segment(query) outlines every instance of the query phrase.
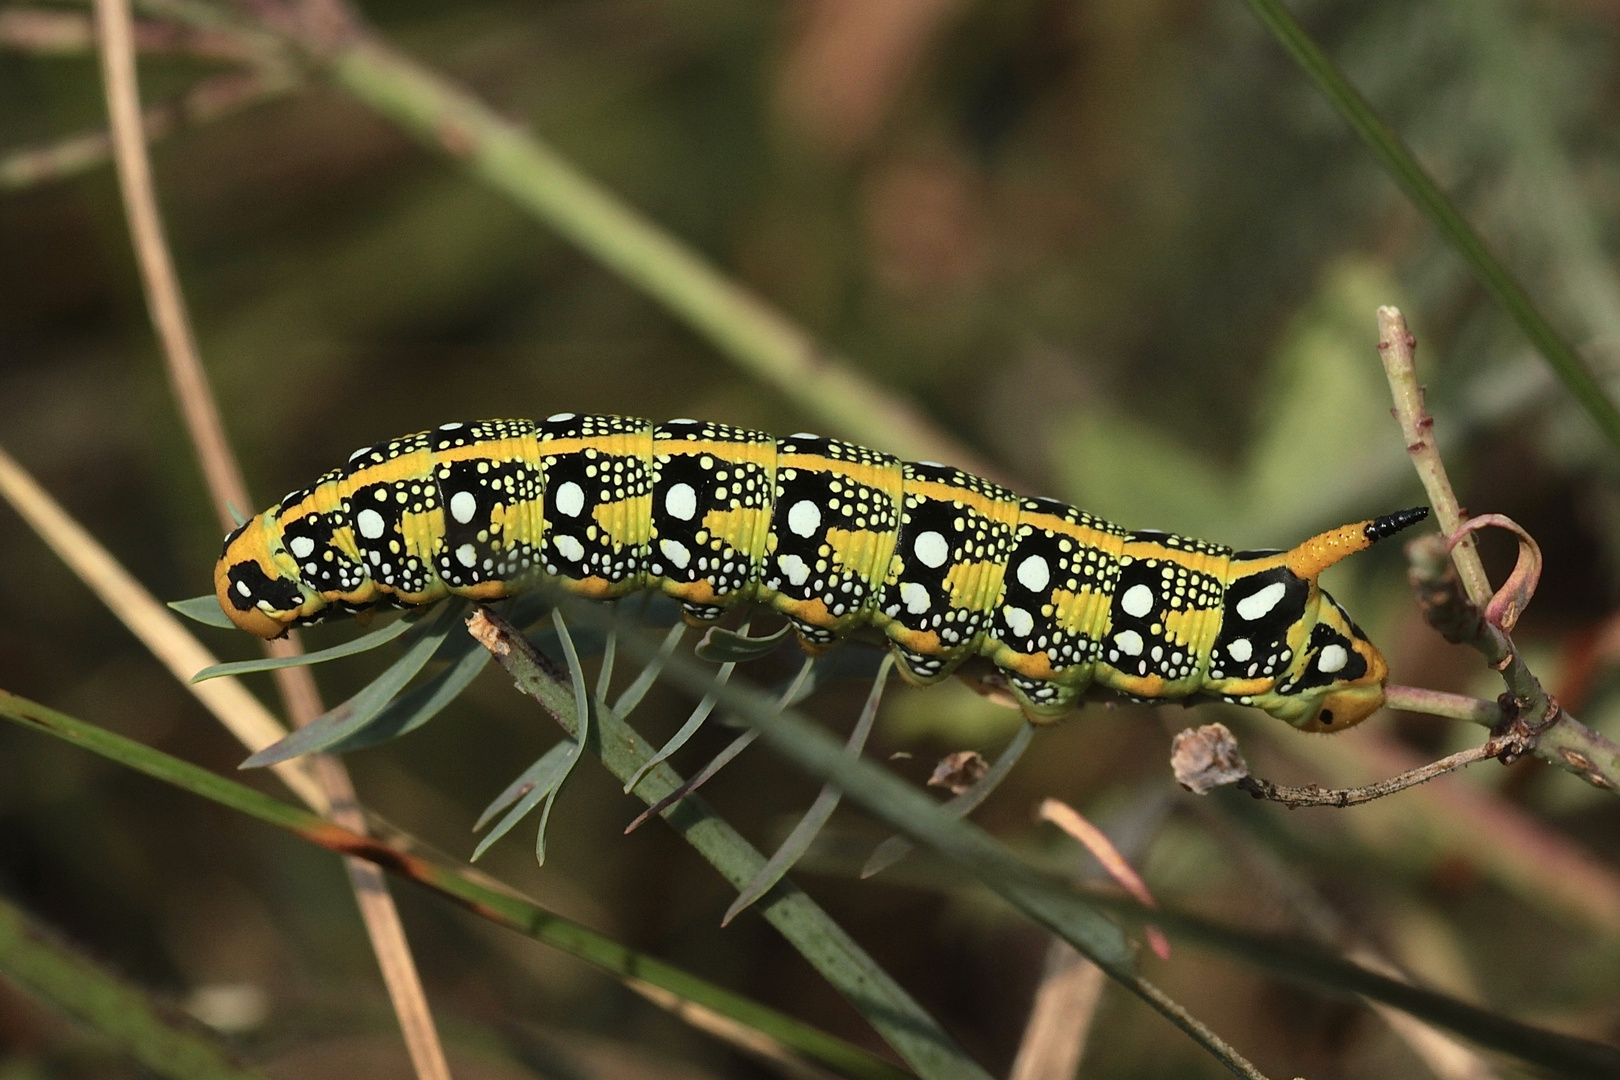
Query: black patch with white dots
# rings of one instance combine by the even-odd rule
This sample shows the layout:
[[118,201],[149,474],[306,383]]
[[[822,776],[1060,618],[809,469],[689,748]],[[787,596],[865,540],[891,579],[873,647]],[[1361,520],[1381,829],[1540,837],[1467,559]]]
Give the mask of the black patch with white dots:
[[1289,628],[1303,616],[1311,585],[1284,567],[1279,567],[1238,578],[1227,586],[1220,633],[1210,659],[1209,678],[1214,679],[1249,679],[1276,675],[1292,657],[1286,639]]

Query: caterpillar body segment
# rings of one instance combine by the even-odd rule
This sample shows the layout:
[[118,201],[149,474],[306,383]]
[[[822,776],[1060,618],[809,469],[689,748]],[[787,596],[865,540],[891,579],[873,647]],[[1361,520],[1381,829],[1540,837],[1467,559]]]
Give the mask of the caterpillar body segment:
[[887,635],[903,675],[915,684],[937,682],[974,655],[990,659],[1030,719],[1054,720],[1094,684],[1144,701],[1206,695],[1255,706],[1305,730],[1340,730],[1382,705],[1386,662],[1316,578],[1332,562],[1422,518],[1427,511],[1408,511],[1326,532],[1289,551],[1244,552],[1164,532],[1130,531],[1053,500],[1027,498],[945,465],[906,462],[866,448],[806,433],[785,437],[686,419],[660,424],[614,416],[559,414],[548,419],[457,423],[371,447],[231,533],[215,572],[221,608],[242,628],[266,639],[337,613],[430,603],[450,594],[488,601],[519,591],[543,576],[593,599],[657,588],[681,602],[690,622],[713,622],[738,603],[764,604],[789,618],[807,649],[820,650],[868,624]]

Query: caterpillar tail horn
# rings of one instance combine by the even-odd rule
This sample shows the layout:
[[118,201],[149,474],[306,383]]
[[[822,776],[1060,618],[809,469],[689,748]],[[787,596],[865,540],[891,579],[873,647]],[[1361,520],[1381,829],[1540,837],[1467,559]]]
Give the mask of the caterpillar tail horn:
[[1393,535],[1427,518],[1430,510],[1425,506],[1404,510],[1329,530],[1311,538],[1289,551],[1284,558],[1286,567],[1301,579],[1312,579],[1343,558],[1366,549],[1378,541]]

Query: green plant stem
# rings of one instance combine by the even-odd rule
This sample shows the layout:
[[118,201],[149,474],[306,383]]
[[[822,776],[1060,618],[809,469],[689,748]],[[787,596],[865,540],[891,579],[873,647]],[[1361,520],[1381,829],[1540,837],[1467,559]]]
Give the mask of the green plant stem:
[[1280,0],[1245,0],[1258,18],[1311,78],[1394,179],[1470,267],[1484,288],[1501,304],[1610,441],[1620,447],[1620,412],[1586,364],[1538,308],[1534,300],[1425,170],[1399,136],[1377,114]]
[[258,1075],[234,1063],[215,1037],[189,1018],[157,1002],[150,995],[75,952],[19,908],[0,899],[0,972],[34,995],[91,1026],[156,1075],[177,1080],[257,1080]]
[[619,977],[651,984],[757,1031],[840,1074],[865,1080],[902,1080],[910,1074],[868,1052],[668,964],[628,948],[502,888],[494,887],[377,839],[355,833],[318,816],[163,753],[5,691],[0,691],[0,715],[46,733],[341,854],[366,859],[459,903],[480,916],[558,948]]
[[[921,1077],[967,1077],[988,1080],[988,1074],[961,1050],[928,1013],[864,952],[813,900],[789,880],[781,880],[761,899],[756,909],[870,1022]],[[515,629],[486,608],[480,608],[469,621],[469,632],[491,652],[524,693],[532,695],[572,738],[575,732],[576,704],[565,673],[560,672]],[[766,858],[698,796],[689,795],[661,811],[666,822],[736,888],[743,889],[766,866]],[[640,737],[613,709],[597,703],[598,722],[584,744],[620,781],[627,782],[648,764],[657,748]],[[651,806],[682,786],[683,778],[665,762],[647,769],[630,791]],[[713,685],[713,671],[707,670],[699,698]]]

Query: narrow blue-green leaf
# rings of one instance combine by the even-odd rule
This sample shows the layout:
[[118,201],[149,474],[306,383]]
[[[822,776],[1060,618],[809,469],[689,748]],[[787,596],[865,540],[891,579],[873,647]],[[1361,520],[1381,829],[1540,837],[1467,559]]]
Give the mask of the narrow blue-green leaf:
[[[727,925],[775,885],[799,860],[829,819],[840,801],[841,790],[828,782],[822,788],[813,804],[756,876],[744,888],[722,918],[722,926]],[[846,743],[846,753],[858,757],[863,750],[875,720],[883,692],[894,662],[894,652],[886,652],[861,714]]]
[[397,638],[413,627],[420,616],[416,613],[410,613],[400,619],[346,642],[320,650],[287,657],[265,657],[252,660],[224,663],[211,666],[200,671],[190,679],[193,684],[223,676],[233,676],[320,663],[369,651]]
[[[942,810],[961,819],[978,807],[1006,777],[1030,745],[1035,728],[1033,724],[1027,722],[1022,725],[997,759],[981,778],[960,794],[943,804]],[[862,879],[871,877],[897,862],[913,849],[911,841],[901,834],[895,834],[878,845],[859,872]]]
[[481,648],[466,650],[453,665],[432,676],[428,681],[391,701],[373,720],[362,729],[327,748],[331,753],[345,753],[369,747],[413,731],[430,720],[461,695],[490,661],[488,652]]
[[761,637],[751,637],[747,635],[747,626],[737,632],[715,627],[708,629],[695,647],[694,652],[701,659],[716,663],[749,662],[770,655],[791,631],[791,625],[785,625],[775,633]]
[[[665,809],[699,789],[758,738],[758,730],[750,727],[719,753],[695,775],[650,805],[623,830],[626,835],[632,833],[648,820],[663,813]],[[792,679],[780,698],[780,707],[788,707],[806,698],[813,691],[816,681],[811,675],[820,668],[816,657],[806,656],[797,675]],[[732,715],[723,715],[722,721],[734,721],[727,726],[738,726],[747,722]]]
[[678,623],[669,630],[658,652],[647,664],[632,683],[612,706],[615,713],[625,718],[635,709],[656,680],[660,671],[685,634],[686,626]]
[[448,603],[406,653],[378,677],[348,700],[280,741],[251,756],[241,767],[248,768],[268,766],[309,753],[326,750],[363,730],[425,665],[452,631],[461,631],[459,617],[465,605],[459,599]]
[[574,642],[560,610],[554,609],[552,614],[555,628],[564,650],[576,706],[576,726],[572,752],[568,758],[556,783],[547,794],[536,836],[536,860],[539,865],[545,865],[545,839],[551,813],[562,787],[583,753],[583,746],[589,738],[589,723],[591,704],[586,692],[585,674]]
[[1246,0],[1259,19],[1305,71],[1403,189],[1468,264],[1487,291],[1502,305],[1611,442],[1620,445],[1620,411],[1579,355],[1546,318],[1521,283],[1498,258],[1396,134],[1342,74],[1280,0]]
[[186,617],[207,626],[224,629],[233,629],[234,625],[223,610],[214,594],[208,594],[183,600],[170,602],[165,606]]
[[478,844],[471,858],[476,862],[488,848],[513,828],[555,788],[572,765],[580,744],[565,737],[528,768],[484,810],[474,829],[481,829],[490,818],[515,801],[517,803]]
[[[715,689],[711,689],[694,708],[688,718],[678,730],[624,785],[625,794],[631,792],[648,770],[671,757],[693,737],[713,710],[717,700]],[[735,668],[735,662],[721,663],[714,679],[714,688],[725,686]]]

